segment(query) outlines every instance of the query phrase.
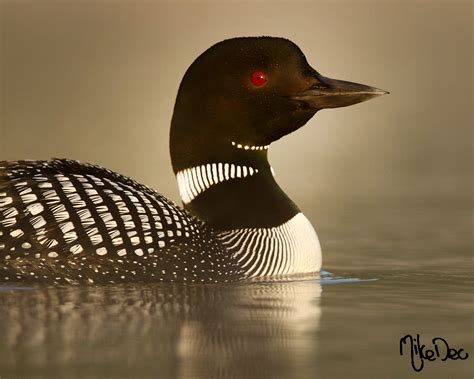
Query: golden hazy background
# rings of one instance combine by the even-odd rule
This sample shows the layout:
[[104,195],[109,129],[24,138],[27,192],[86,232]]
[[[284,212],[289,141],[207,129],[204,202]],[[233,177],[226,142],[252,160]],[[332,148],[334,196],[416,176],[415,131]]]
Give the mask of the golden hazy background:
[[66,157],[100,164],[130,176],[157,189],[166,196],[179,203],[177,188],[172,172],[168,151],[169,124],[178,87],[185,70],[199,54],[218,41],[235,36],[271,35],[289,38],[301,47],[311,65],[326,76],[364,83],[388,90],[391,94],[356,106],[319,112],[304,128],[272,145],[270,158],[280,184],[303,210],[316,215],[318,206],[343,207],[347,199],[376,199],[371,206],[383,207],[385,201],[409,199],[414,196],[441,203],[447,198],[458,197],[469,207],[472,203],[472,5],[469,1],[231,1],[20,1],[1,0],[1,109],[0,160]]

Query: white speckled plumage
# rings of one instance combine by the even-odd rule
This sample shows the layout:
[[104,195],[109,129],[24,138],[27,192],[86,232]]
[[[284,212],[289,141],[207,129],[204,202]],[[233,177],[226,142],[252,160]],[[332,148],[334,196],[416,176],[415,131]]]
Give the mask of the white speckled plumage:
[[212,231],[194,217],[151,189],[113,172],[96,166],[82,164],[76,161],[56,160],[47,162],[9,162],[7,167],[0,170],[0,258],[3,262],[0,272],[0,281],[22,281],[29,280],[72,283],[81,282],[112,282],[148,280],[165,281],[214,282],[232,280],[239,271],[234,261],[227,259],[227,255],[217,241]]

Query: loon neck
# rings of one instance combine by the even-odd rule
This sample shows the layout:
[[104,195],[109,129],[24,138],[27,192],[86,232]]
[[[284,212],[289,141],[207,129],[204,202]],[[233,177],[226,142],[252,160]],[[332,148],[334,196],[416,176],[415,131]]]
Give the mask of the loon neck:
[[237,141],[231,141],[223,148],[215,149],[207,156],[179,168],[173,163],[182,200],[185,208],[218,230],[225,230],[247,228],[265,228],[279,226],[295,216],[299,211],[296,205],[292,202],[275,181],[271,168],[267,159],[268,146],[244,144]]

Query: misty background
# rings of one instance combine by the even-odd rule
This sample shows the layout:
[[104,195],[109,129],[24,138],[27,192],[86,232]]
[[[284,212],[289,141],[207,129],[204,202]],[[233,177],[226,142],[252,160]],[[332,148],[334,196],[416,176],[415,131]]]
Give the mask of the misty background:
[[[219,40],[239,36],[271,35],[289,38],[302,48],[310,64],[325,76],[367,84],[387,90],[392,94],[346,108],[323,110],[298,131],[271,145],[269,155],[278,182],[315,226],[323,249],[323,269],[335,273],[336,281],[323,283],[316,280],[229,286],[99,286],[43,287],[30,291],[3,290],[0,299],[0,376],[5,377],[146,377],[182,377],[245,376],[269,372],[269,377],[310,377],[473,378],[472,361],[428,362],[422,374],[412,371],[408,357],[399,357],[397,341],[407,333],[420,333],[427,344],[434,335],[448,339],[450,346],[472,353],[473,225],[472,95],[473,1],[442,0],[218,1],[62,0],[0,0],[0,160],[67,158],[100,164],[148,184],[180,205],[168,151],[169,126],[176,94],[184,72],[197,56]],[[365,282],[344,282],[345,278],[378,279]]]
[[[304,128],[271,145],[269,156],[281,186],[317,226],[323,245],[330,244],[330,227],[341,228],[357,223],[369,235],[373,225],[385,222],[388,234],[395,215],[399,224],[410,219],[412,210],[428,204],[430,213],[421,228],[432,228],[431,233],[439,233],[445,223],[458,225],[458,233],[448,241],[463,239],[463,247],[472,243],[472,14],[472,3],[468,1],[244,1],[11,1],[1,0],[1,62],[0,160],[69,158],[103,165],[151,186],[176,202],[180,203],[168,151],[169,126],[176,94],[183,74],[196,57],[213,44],[223,39],[239,36],[271,35],[289,38],[303,50],[310,64],[325,76],[358,82],[389,90],[391,94],[352,107],[320,111]],[[410,238],[410,230],[398,231]],[[377,216],[371,216],[371,209],[378,209]],[[449,212],[454,205],[460,212]]]

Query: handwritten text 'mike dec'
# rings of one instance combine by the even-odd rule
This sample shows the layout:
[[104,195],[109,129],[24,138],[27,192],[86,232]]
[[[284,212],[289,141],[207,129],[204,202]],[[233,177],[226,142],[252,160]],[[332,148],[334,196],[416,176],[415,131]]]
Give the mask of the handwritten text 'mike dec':
[[400,339],[400,355],[403,356],[406,349],[410,355],[412,368],[417,372],[421,371],[424,366],[425,360],[431,362],[440,359],[441,361],[452,360],[466,360],[470,355],[462,348],[458,349],[450,347],[447,341],[441,337],[436,337],[431,340],[433,345],[430,349],[425,345],[421,343],[420,336],[418,333],[415,338],[410,333]]

